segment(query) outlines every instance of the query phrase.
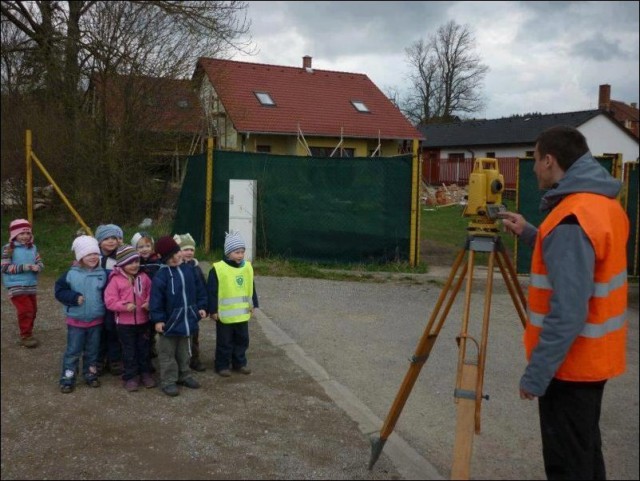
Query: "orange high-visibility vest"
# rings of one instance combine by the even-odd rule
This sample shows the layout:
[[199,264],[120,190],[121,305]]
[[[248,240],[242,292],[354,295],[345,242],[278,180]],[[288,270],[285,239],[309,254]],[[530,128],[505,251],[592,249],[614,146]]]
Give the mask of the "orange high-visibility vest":
[[618,201],[601,195],[586,193],[576,193],[566,197],[550,212],[539,228],[532,257],[528,305],[529,315],[524,336],[527,360],[538,342],[543,320],[550,310],[552,287],[547,278],[547,272],[542,253],[543,240],[567,216],[574,215],[590,240],[595,252],[594,290],[588,302],[588,315],[584,329],[576,339],[555,375],[558,379],[570,381],[596,381],[608,379],[624,372],[626,367],[627,303],[627,275],[626,246],[629,230],[628,218]]

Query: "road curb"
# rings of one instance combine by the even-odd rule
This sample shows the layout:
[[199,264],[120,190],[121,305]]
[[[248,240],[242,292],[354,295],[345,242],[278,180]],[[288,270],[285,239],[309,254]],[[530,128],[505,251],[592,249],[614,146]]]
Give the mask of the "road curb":
[[[306,354],[304,350],[261,311],[257,309],[253,314],[269,342],[276,347],[280,347],[287,355],[293,361],[323,387],[328,396],[354,421],[358,424],[360,431],[369,438],[378,434],[383,422],[360,400],[346,387],[331,377],[322,366]],[[404,479],[414,480],[423,479],[445,479],[431,464],[396,433],[392,433],[387,440],[383,451],[391,460],[395,467]]]

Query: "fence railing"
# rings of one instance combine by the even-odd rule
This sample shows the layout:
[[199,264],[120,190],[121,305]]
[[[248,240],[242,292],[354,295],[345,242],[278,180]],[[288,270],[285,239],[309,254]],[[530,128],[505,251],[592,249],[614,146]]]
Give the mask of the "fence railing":
[[[423,160],[423,181],[429,184],[456,184],[462,186],[468,185],[469,180],[469,176],[473,169],[474,158],[466,158],[463,160],[451,160],[444,158],[440,159],[427,159]],[[502,157],[497,159],[500,172],[503,175],[506,189],[516,189],[516,176],[518,161],[518,157]]]

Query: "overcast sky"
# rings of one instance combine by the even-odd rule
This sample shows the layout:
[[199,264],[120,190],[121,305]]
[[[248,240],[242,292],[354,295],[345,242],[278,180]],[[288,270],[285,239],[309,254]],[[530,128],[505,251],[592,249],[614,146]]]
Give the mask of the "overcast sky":
[[366,74],[384,93],[391,87],[406,89],[409,69],[405,49],[419,39],[427,40],[438,28],[451,20],[470,27],[476,39],[476,52],[489,68],[482,92],[486,108],[475,117],[488,119],[533,112],[550,113],[569,112],[597,108],[599,84],[611,84],[611,98],[628,103],[639,101],[639,2],[433,2],[331,1],[327,2],[267,1],[249,1],[248,16],[252,23],[251,32],[258,52],[255,56],[235,55],[234,60],[289,66],[301,66],[303,55],[311,55],[314,68]]

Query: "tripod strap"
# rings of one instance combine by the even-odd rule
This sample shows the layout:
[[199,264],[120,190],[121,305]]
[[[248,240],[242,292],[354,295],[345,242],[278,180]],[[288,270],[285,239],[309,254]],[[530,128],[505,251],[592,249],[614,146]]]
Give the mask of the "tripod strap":
[[420,356],[413,355],[410,359],[409,359],[412,364],[423,364],[428,360],[429,356],[428,352],[427,354]]

